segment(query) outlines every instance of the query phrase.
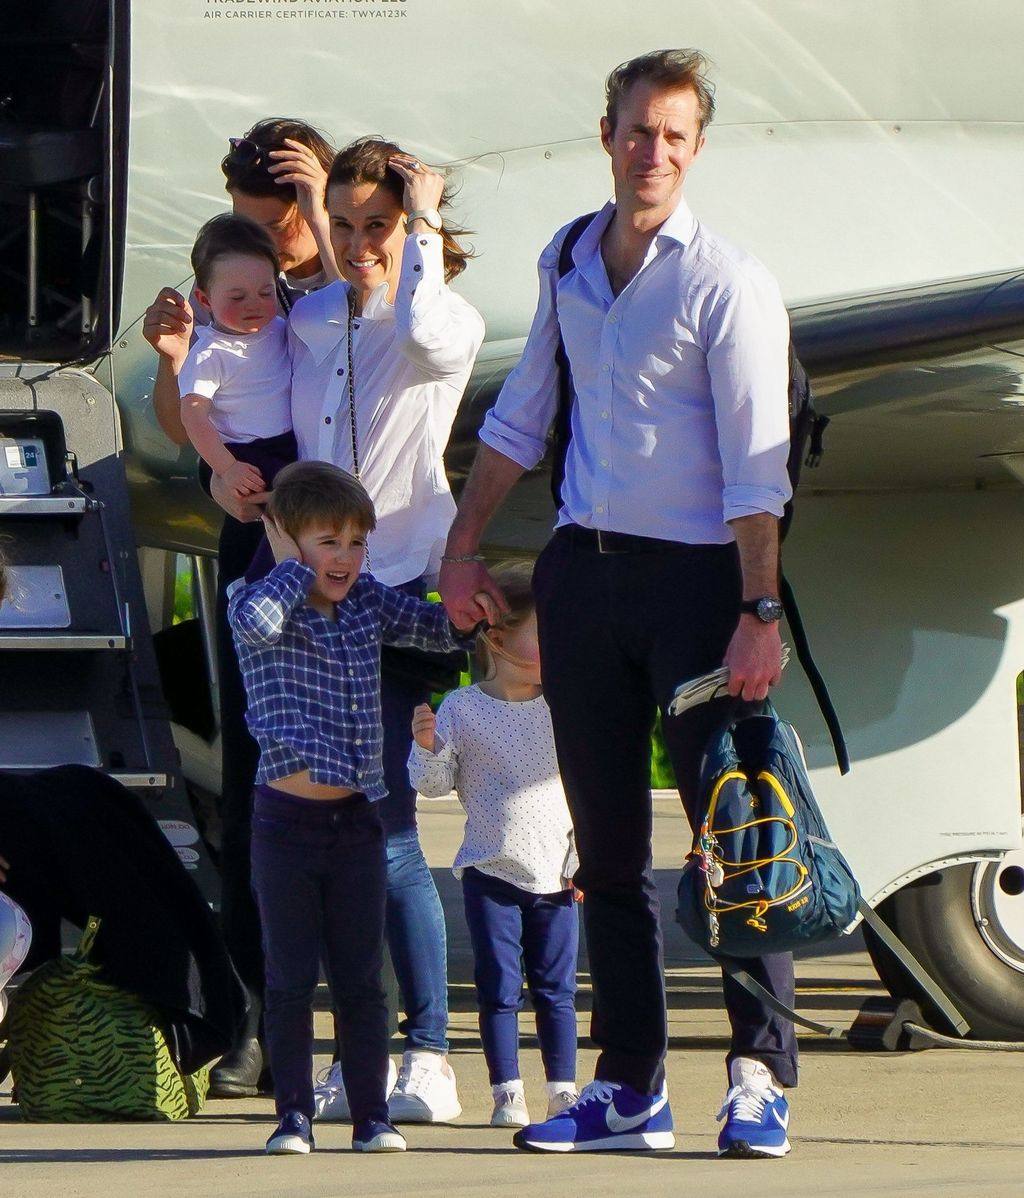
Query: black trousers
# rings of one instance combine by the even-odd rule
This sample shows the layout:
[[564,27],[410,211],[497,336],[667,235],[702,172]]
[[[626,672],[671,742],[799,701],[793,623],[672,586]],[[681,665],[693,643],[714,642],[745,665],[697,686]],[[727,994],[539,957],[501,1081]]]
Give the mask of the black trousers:
[[[658,708],[665,709],[678,682],[719,667],[737,622],[742,580],[735,545],[639,544],[637,551],[601,553],[589,531],[560,528],[538,559],[534,579],[545,694],[551,710],[558,760],[573,820],[580,866],[575,880],[586,896],[582,905],[593,987],[592,1037],[600,1050],[596,1078],[628,1084],[647,1094],[660,1090],[667,1047],[667,1017],[658,898],[652,875],[652,809],[650,797],[650,738]],[[723,975],[724,996],[732,1031],[730,1057],[743,1056],[763,1061],[783,1086],[797,1082],[797,1040],[791,1023],[773,1013],[729,976]],[[685,811],[693,827],[701,756],[708,739],[724,718],[727,701],[717,700],[662,723]],[[794,996],[792,957],[786,953],[737,962],[771,993],[790,1006]]]

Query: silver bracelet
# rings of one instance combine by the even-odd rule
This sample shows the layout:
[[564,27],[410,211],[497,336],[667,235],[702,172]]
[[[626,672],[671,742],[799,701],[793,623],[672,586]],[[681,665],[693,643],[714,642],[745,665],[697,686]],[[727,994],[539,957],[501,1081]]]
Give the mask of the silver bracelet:
[[483,555],[478,552],[474,553],[456,556],[442,555],[440,561],[447,564],[458,564],[474,562],[483,562],[485,559]]

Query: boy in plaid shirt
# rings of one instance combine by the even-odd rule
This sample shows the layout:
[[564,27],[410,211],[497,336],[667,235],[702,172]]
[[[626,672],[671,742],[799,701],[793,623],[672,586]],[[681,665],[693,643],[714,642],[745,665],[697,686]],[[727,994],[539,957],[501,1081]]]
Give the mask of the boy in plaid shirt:
[[362,574],[367,534],[376,526],[373,505],[362,484],[336,466],[309,461],[288,465],[277,477],[263,523],[277,565],[263,579],[235,584],[228,610],[248,699],[247,722],[260,750],[252,824],[252,883],[260,914],[266,963],[265,1023],[279,1125],[266,1144],[269,1153],[308,1153],[313,1145],[312,1004],[323,954],[341,1031],[341,1065],[353,1120],[353,1149],[364,1151],[402,1151],[406,1141],[389,1121],[386,1099],[387,1015],[381,979],[386,877],[383,828],[374,803],[385,795],[381,766],[380,647],[383,643],[446,651],[472,645],[472,637],[452,629],[443,606],[426,603]]

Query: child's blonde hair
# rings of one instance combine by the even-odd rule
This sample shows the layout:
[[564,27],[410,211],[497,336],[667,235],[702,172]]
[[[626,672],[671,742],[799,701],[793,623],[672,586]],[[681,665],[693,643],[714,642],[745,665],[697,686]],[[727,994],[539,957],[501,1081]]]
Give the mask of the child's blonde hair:
[[295,538],[314,525],[321,524],[340,530],[350,520],[360,532],[368,533],[377,526],[373,503],[361,482],[336,465],[320,461],[302,461],[289,464],[277,474],[271,496],[265,511],[288,536]]
[[[489,568],[489,572],[502,591],[509,606],[509,611],[497,627],[507,630],[515,629],[527,621],[536,608],[532,588],[532,580],[534,565],[532,561],[508,560]],[[489,679],[494,676],[495,664],[487,631],[483,630],[477,637],[476,656],[483,677]]]

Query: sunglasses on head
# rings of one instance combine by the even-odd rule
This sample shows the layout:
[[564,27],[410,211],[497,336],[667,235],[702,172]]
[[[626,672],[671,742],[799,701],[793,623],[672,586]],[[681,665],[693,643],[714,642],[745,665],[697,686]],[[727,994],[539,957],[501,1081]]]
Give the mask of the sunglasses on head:
[[263,158],[263,148],[249,138],[231,137],[229,141],[229,152],[223,159],[221,164],[222,170],[226,173],[230,170],[251,168],[259,165]]

